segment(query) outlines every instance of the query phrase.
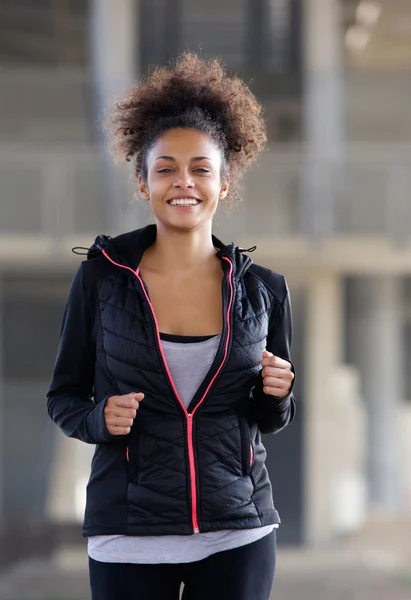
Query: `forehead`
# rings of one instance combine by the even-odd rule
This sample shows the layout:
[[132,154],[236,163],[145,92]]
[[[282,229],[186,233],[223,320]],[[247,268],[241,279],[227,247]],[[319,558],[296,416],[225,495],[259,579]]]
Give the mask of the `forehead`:
[[194,129],[185,129],[181,128],[170,130],[161,135],[155,143],[149,153],[149,160],[155,161],[158,156],[166,155],[178,159],[190,160],[194,157],[207,157],[211,160],[221,162],[221,153],[219,148],[210,136],[204,133]]

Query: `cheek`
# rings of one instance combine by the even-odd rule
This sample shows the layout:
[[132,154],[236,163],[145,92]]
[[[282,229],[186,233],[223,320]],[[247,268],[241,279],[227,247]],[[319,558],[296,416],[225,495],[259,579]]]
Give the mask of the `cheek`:
[[147,181],[147,186],[150,191],[153,192],[161,190],[166,187],[168,187],[167,184],[166,180],[155,176],[155,174],[152,175],[148,174]]
[[221,188],[223,181],[220,177],[220,176],[216,175],[206,181],[205,184],[213,195],[215,195],[218,197],[221,190]]

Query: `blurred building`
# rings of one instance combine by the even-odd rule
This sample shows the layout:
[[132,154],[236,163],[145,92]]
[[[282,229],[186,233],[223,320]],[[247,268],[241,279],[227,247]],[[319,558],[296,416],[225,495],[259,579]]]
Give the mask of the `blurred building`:
[[258,245],[253,259],[287,275],[293,297],[295,328],[293,349],[297,371],[298,419],[286,432],[266,440],[278,507],[282,516],[281,541],[321,543],[359,527],[374,510],[389,515],[411,511],[411,407],[411,375],[407,361],[411,347],[411,213],[411,114],[409,110],[411,51],[411,13],[408,0],[193,0],[3,0],[0,5],[0,334],[0,514],[2,523],[76,522],[82,518],[85,485],[93,448],[68,440],[49,422],[45,410],[45,396],[57,348],[62,312],[71,278],[80,260],[69,251],[74,246],[89,246],[101,231],[111,235],[145,225],[148,216],[133,198],[134,186],[127,170],[112,166],[98,123],[106,104],[155,64],[162,64],[183,50],[201,51],[204,56],[220,56],[229,67],[245,78],[264,105],[271,148],[244,181],[244,202],[231,214],[220,213],[215,227],[220,238],[244,246]]

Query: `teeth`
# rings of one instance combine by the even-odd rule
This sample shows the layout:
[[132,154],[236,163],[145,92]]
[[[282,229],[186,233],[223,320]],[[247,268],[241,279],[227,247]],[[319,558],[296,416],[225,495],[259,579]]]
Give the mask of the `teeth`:
[[199,203],[199,201],[194,199],[188,198],[190,199],[184,198],[180,198],[182,199],[173,199],[170,203],[171,205],[178,206],[188,206],[195,205]]

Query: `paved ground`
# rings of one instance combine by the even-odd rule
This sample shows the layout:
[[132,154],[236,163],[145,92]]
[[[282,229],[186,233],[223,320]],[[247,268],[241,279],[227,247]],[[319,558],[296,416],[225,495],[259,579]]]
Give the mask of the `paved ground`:
[[[273,600],[411,600],[411,520],[393,525],[368,529],[360,536],[331,547],[316,550],[308,549],[280,549],[276,579],[272,597]],[[89,600],[86,560],[83,549],[59,552],[52,562],[36,561],[26,562],[9,569],[0,575],[0,600]]]

